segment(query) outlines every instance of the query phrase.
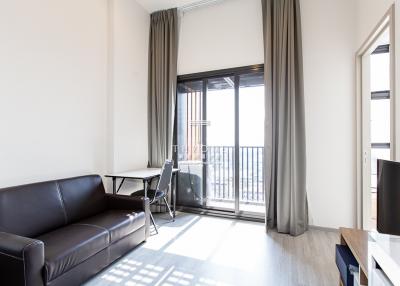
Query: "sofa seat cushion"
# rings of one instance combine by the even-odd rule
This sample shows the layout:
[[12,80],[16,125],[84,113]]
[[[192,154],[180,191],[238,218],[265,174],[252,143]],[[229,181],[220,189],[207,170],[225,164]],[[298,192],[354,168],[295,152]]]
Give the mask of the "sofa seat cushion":
[[45,248],[45,278],[47,282],[51,281],[92,256],[109,246],[109,234],[107,230],[95,226],[75,224],[73,224],[40,236],[36,238],[44,242]]
[[89,218],[77,222],[77,224],[91,225],[105,229],[109,231],[110,239],[111,243],[115,242],[121,239],[135,231],[141,227],[145,225],[145,212],[134,212],[126,210],[110,210],[105,212]]

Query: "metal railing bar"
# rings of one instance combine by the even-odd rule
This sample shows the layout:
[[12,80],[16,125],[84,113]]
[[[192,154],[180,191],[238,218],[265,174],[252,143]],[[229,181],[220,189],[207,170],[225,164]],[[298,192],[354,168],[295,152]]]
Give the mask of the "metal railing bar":
[[212,164],[213,168],[214,178],[213,186],[214,192],[214,197],[216,197],[216,173],[215,158],[215,148],[211,149],[213,150],[213,160]]
[[225,147],[222,147],[222,170],[223,176],[222,174],[223,193],[223,197],[225,197]]
[[262,160],[261,158],[262,166],[262,170],[261,168],[262,176],[262,181],[261,179],[262,185],[262,197],[264,202],[265,200],[265,190],[264,192],[265,188],[264,175],[263,176],[264,170],[264,149],[261,149],[261,154]]
[[247,172],[246,179],[247,184],[246,191],[246,197],[248,201],[249,197],[249,168],[249,147],[247,147],[246,150],[246,174]]
[[251,180],[252,196],[252,200],[254,200],[254,150],[252,147],[251,152],[252,156],[251,165],[252,168],[251,173]]
[[259,148],[255,149],[257,150],[257,157],[256,155],[257,161],[257,165],[256,172],[257,170],[256,176],[257,174],[256,179],[257,177],[256,183],[257,181],[257,189],[256,187],[257,193],[257,202],[259,199]]
[[235,160],[237,160],[234,155],[235,150],[232,146],[231,150],[232,154],[232,188],[233,198],[235,195],[235,181],[234,177],[236,176],[234,176],[235,168]]
[[221,196],[221,167],[220,160],[221,156],[220,151],[221,153],[221,147],[219,147],[218,150],[218,195]]
[[240,148],[241,154],[241,187],[242,201],[244,198],[244,149]]
[[228,177],[227,181],[228,189],[228,195],[231,199],[232,193],[231,182],[231,178],[233,178],[233,176],[231,176],[231,169],[232,171],[231,164],[231,160],[232,162],[231,155],[231,149],[232,148],[228,147],[228,154],[227,152],[228,160]]

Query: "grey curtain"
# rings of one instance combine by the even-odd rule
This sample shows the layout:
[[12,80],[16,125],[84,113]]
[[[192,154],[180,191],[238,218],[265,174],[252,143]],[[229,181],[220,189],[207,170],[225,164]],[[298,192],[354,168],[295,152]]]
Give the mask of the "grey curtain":
[[305,134],[303,77],[300,7],[299,0],[262,0],[264,46],[265,68],[265,149],[264,172],[266,199],[266,227],[277,227],[278,232],[287,233],[294,235],[302,234],[308,228],[308,218],[306,188],[306,157]]
[[174,116],[176,97],[177,65],[178,33],[178,21],[177,8],[168,10],[156,12],[151,14],[149,52],[149,79],[148,102],[148,122],[149,158],[148,167],[161,167],[166,159],[172,159],[173,130],[174,122]]

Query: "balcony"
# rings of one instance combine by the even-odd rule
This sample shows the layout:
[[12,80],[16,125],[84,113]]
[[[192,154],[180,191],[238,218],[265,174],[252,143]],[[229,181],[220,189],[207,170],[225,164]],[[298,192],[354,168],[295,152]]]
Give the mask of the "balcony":
[[[235,196],[234,187],[235,183],[234,170],[234,146],[208,146],[207,151],[207,180],[207,191],[208,205],[213,207],[222,208],[230,208],[235,201]],[[239,202],[240,210],[254,212],[264,212],[265,193],[264,192],[263,161],[263,152],[264,148],[259,146],[241,146],[239,149]]]
[[[235,208],[235,163],[234,156],[235,148],[232,146],[207,146],[202,152],[204,157],[206,154],[206,164],[199,160],[202,156],[193,151],[189,152],[190,156],[179,162],[181,170],[183,176],[180,188],[186,190],[186,195],[190,193],[188,197],[192,197],[192,201],[197,201],[199,206],[225,210],[231,210]],[[264,189],[263,164],[264,148],[259,146],[241,146],[239,149],[238,195],[239,211],[255,213],[264,213],[265,194]],[[202,169],[206,166],[205,170]]]

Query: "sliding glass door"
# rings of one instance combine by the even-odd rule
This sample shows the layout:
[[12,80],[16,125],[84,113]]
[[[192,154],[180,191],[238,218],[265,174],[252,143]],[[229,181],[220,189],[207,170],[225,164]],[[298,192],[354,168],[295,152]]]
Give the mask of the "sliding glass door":
[[203,107],[205,102],[203,81],[191,81],[178,84],[177,91],[177,111],[175,133],[175,141],[174,150],[175,160],[178,164],[180,171],[178,186],[179,192],[177,195],[178,204],[193,207],[202,207],[204,203],[203,187],[204,155],[202,151],[205,137],[204,122]]
[[264,193],[263,166],[264,144],[264,80],[262,72],[255,74],[246,74],[240,76],[239,85],[239,176],[239,211],[257,213],[264,213]]
[[235,100],[234,77],[221,77],[219,78],[211,78],[207,80],[207,90],[206,117],[207,121],[206,130],[206,145],[205,149],[206,161],[206,186],[205,190],[206,194],[206,206],[218,209],[227,210],[235,210],[235,196],[234,177],[235,179],[234,164],[235,132]]
[[261,216],[264,211],[264,194],[263,171],[264,88],[263,71],[262,66],[251,67],[191,75],[180,77],[178,81],[177,104],[177,113],[175,133],[175,158],[181,171],[179,182],[178,205],[192,207],[230,212],[239,215]]

